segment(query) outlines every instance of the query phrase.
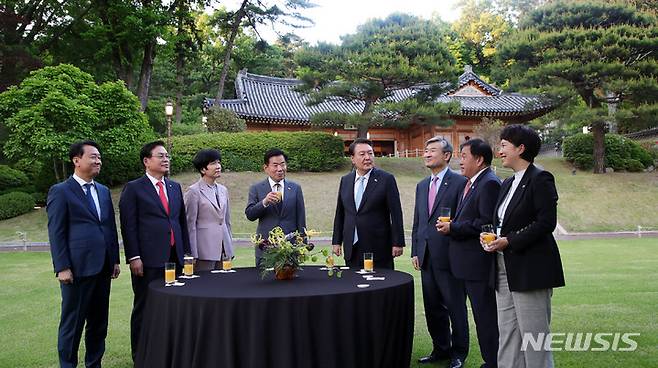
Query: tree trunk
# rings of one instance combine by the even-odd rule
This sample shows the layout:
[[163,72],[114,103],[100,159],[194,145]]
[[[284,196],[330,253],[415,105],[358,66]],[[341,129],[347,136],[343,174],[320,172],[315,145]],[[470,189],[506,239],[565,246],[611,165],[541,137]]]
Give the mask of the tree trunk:
[[370,123],[368,115],[371,113],[373,103],[366,100],[364,108],[361,114],[361,120],[358,125],[357,138],[362,138],[366,139],[367,137],[368,130]]
[[151,79],[153,68],[153,64],[155,56],[156,44],[156,40],[152,39],[144,46],[144,55],[140,73],[138,89],[137,90],[137,95],[140,101],[141,106],[140,111],[144,113],[148,102],[148,98]]
[[219,107],[219,100],[221,100],[223,96],[226,78],[227,76],[232,52],[232,48],[236,37],[239,31],[242,18],[246,15],[245,8],[249,1],[250,0],[243,0],[241,6],[237,12],[236,12],[234,21],[232,25],[231,32],[226,47],[224,57],[224,62],[220,78],[218,90],[216,98],[216,102],[215,106]]
[[184,69],[184,60],[185,56],[184,54],[184,50],[180,47],[177,54],[176,67],[176,93],[175,116],[175,122],[180,124],[182,121],[182,100],[183,96],[184,76],[183,77]]
[[591,130],[593,135],[593,156],[594,166],[593,173],[598,174],[605,173],[605,122],[596,122],[592,124]]
[[55,159],[53,159],[53,168],[55,176],[56,181],[59,182],[61,181],[58,169],[57,160]]

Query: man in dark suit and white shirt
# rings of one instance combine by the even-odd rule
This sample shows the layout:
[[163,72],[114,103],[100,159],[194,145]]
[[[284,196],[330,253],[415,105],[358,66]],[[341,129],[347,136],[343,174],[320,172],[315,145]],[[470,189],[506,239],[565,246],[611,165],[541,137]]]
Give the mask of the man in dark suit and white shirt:
[[459,334],[468,333],[462,324],[467,323],[465,318],[464,289],[463,282],[452,275],[448,256],[450,238],[438,232],[435,226],[439,218],[441,208],[449,208],[451,215],[455,213],[459,199],[467,179],[463,176],[452,172],[449,167],[449,162],[452,156],[453,146],[442,137],[434,137],[426,142],[424,157],[425,164],[431,171],[431,175],[418,183],[416,189],[414,215],[412,234],[412,262],[415,269],[421,271],[422,290],[427,327],[433,342],[433,350],[429,355],[419,359],[419,363],[430,363],[441,360],[461,357],[464,347],[460,345],[468,337]]
[[101,362],[105,349],[105,339],[107,334],[110,287],[110,280],[117,278],[120,272],[119,261],[119,250],[114,211],[109,189],[94,180],[101,170],[101,156],[98,145],[92,141],[83,141],[72,144],[69,151],[69,157],[74,167],[74,174],[67,180],[51,187],[47,200],[48,232],[54,270],[60,283],[62,296],[61,313],[58,336],[59,367],[76,367],[78,362],[78,350],[83,329],[86,323],[85,336],[85,367],[101,367]]
[[373,253],[375,267],[394,269],[393,259],[403,254],[404,241],[403,220],[399,191],[394,176],[384,171],[374,167],[374,153],[371,142],[367,139],[357,138],[349,147],[349,152],[355,170],[342,177],[339,186],[332,241],[334,253],[339,256],[344,251],[346,264],[351,267],[362,267],[364,253]]
[[[285,178],[287,171],[288,156],[281,150],[276,148],[267,151],[264,156],[263,170],[268,175],[267,179],[251,186],[249,191],[248,202],[245,210],[245,214],[248,220],[253,221],[258,220],[257,233],[267,240],[270,230],[280,226],[286,235],[298,231],[304,233],[306,225],[304,200],[302,190],[300,185]],[[257,268],[260,266],[262,252],[257,246],[255,255]]]
[[[496,302],[494,284],[494,255],[483,250],[479,240],[483,225],[493,223],[494,210],[500,188],[500,181],[490,168],[493,156],[492,148],[481,139],[472,139],[462,144],[460,165],[463,175],[469,179],[465,186],[453,220],[449,223],[437,223],[437,229],[443,234],[450,236],[449,258],[451,271],[456,278],[462,280],[472,308],[481,354],[486,368],[497,367],[498,335]],[[450,364],[452,368],[459,368],[463,366],[468,350]],[[459,302],[464,304],[463,312],[466,313],[465,300]]]
[[165,177],[169,172],[169,155],[162,140],[144,144],[140,152],[140,157],[145,168],[145,175],[126,184],[121,195],[119,204],[121,228],[126,258],[130,266],[134,299],[131,321],[131,346],[133,361],[136,356],[142,322],[143,312],[146,303],[149,283],[154,280],[164,278],[164,266],[166,262],[176,263],[178,268],[182,268],[184,255],[191,253],[187,226],[187,222],[181,185]]

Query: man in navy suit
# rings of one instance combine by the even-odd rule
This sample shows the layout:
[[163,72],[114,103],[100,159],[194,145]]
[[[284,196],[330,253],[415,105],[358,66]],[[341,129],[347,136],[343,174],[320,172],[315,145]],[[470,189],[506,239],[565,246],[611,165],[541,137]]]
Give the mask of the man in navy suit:
[[[285,234],[297,231],[303,234],[306,226],[304,198],[301,187],[296,183],[286,179],[288,156],[279,149],[272,149],[265,152],[263,170],[268,175],[267,179],[251,186],[249,192],[248,201],[245,211],[246,218],[252,221],[258,220],[257,233],[267,240],[270,230],[278,226],[282,228]],[[257,268],[260,266],[262,251],[256,246],[255,256]]]
[[78,362],[78,349],[83,330],[86,322],[85,343],[85,367],[101,367],[101,360],[105,350],[105,339],[107,334],[109,301],[111,279],[117,278],[120,272],[119,263],[119,249],[113,204],[108,188],[94,181],[101,169],[101,156],[98,145],[92,141],[83,141],[72,144],[69,151],[69,157],[74,167],[74,174],[67,180],[51,187],[47,199],[48,233],[54,270],[60,283],[62,299],[60,321],[58,335],[58,350],[60,367],[76,367]]
[[334,253],[339,256],[344,250],[346,264],[351,267],[363,267],[363,253],[373,253],[375,267],[394,269],[394,258],[402,255],[405,244],[403,226],[403,220],[399,192],[394,176],[384,171],[374,168],[374,153],[371,141],[358,137],[349,147],[349,153],[355,170],[342,177],[340,182],[335,215],[332,241]]
[[[481,139],[472,139],[462,144],[460,165],[462,172],[468,179],[452,222],[448,223],[437,223],[437,229],[443,234],[450,236],[449,258],[451,271],[456,278],[462,280],[471,305],[475,322],[480,350],[486,368],[497,367],[498,335],[496,302],[494,284],[494,255],[483,250],[479,240],[483,225],[493,223],[494,210],[500,189],[500,181],[490,168],[493,156],[492,148]],[[464,353],[451,361],[451,368],[461,368],[466,358],[468,349]],[[466,320],[465,298],[458,302],[463,306],[464,320]],[[464,324],[464,329],[468,338],[468,325]],[[464,346],[468,347],[467,339]]]
[[450,238],[438,232],[435,226],[439,218],[441,209],[449,209],[451,215],[456,212],[457,204],[467,179],[461,175],[452,172],[448,166],[454,147],[442,137],[434,137],[426,142],[424,157],[425,164],[431,171],[431,175],[418,183],[416,189],[414,216],[412,234],[412,262],[415,269],[421,271],[422,290],[427,327],[433,342],[433,350],[429,355],[419,359],[419,364],[430,363],[440,360],[460,357],[466,347],[459,345],[468,339],[463,335],[465,319],[464,288],[462,281],[455,278],[451,273],[448,253]]
[[142,322],[142,315],[146,302],[149,282],[164,278],[164,266],[167,261],[177,263],[177,268],[182,268],[184,255],[191,253],[182,191],[179,184],[165,177],[169,171],[169,155],[161,140],[145,144],[141,149],[140,157],[145,168],[145,175],[126,184],[121,194],[119,206],[120,214],[121,230],[126,258],[130,266],[134,299],[131,321],[131,342],[132,356],[134,361]]

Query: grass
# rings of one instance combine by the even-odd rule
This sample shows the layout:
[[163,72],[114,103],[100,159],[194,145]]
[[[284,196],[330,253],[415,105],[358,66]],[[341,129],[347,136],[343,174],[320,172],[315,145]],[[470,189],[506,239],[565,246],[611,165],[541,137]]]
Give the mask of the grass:
[[[556,366],[570,368],[591,367],[654,367],[658,349],[658,315],[654,312],[658,301],[658,280],[655,275],[658,264],[655,239],[612,239],[608,240],[562,241],[560,245],[568,286],[554,290],[552,332],[639,332],[640,336],[635,338],[639,348],[634,352],[568,352],[560,351],[555,353]],[[57,367],[56,344],[60,297],[58,285],[52,273],[49,254],[44,252],[20,253],[22,252],[0,254],[1,283],[0,298],[3,302],[0,315],[0,367]],[[113,282],[110,309],[110,326],[103,366],[113,368],[130,368],[129,318],[132,300],[132,294],[127,267],[123,264],[121,277]],[[411,268],[407,250],[404,257],[396,262],[396,269],[415,275],[416,323],[411,367],[417,367],[416,359],[430,351],[431,344],[425,325],[420,286],[420,275]],[[481,361],[471,317],[471,347],[466,367],[480,367]],[[253,261],[251,248],[238,248],[236,266],[251,266]]]
[[[583,172],[572,175],[570,166],[560,159],[552,157],[543,157],[537,162],[555,174],[559,193],[558,218],[561,225],[571,232],[598,231],[636,230],[638,225],[658,231],[658,207],[652,199],[658,198],[658,175],[654,173],[615,173],[599,175]],[[322,231],[324,236],[331,236],[339,179],[350,169],[346,167],[337,171],[325,173],[289,173],[288,178],[301,184],[305,197],[308,227]],[[415,186],[428,172],[419,158],[378,158],[376,162],[383,169],[395,174],[400,191],[407,234],[411,231]],[[222,175],[220,182],[227,186],[230,195],[232,224],[235,237],[245,238],[256,230],[256,223],[248,221],[243,214],[250,185],[265,178],[264,173],[244,172],[229,172]],[[28,214],[0,222],[0,242],[19,242],[18,231],[27,232],[28,242],[47,242],[46,217],[45,209],[39,209]],[[199,179],[196,173],[183,173],[173,177],[185,188]],[[500,167],[500,163],[496,159],[497,174],[504,178],[512,174],[511,170]],[[121,187],[112,188],[114,204],[118,206]],[[453,168],[458,163],[454,159]]]

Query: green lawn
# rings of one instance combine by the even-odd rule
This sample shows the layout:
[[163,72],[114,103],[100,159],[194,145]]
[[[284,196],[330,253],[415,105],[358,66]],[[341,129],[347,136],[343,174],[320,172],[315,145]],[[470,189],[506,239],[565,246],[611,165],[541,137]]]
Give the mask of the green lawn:
[[[654,367],[658,349],[658,315],[655,310],[658,303],[658,259],[655,239],[565,241],[560,243],[568,287],[556,289],[553,299],[553,332],[639,332],[638,351],[632,352],[555,352],[556,367]],[[57,362],[56,341],[60,298],[58,285],[51,271],[50,257],[48,253],[0,253],[0,266],[2,270],[0,296],[2,303],[0,310],[0,367],[55,367]],[[110,326],[104,367],[130,367],[129,324],[132,294],[126,265],[119,279],[114,282],[111,299]],[[400,270],[412,273],[416,280],[416,325],[412,358],[416,367],[415,360],[430,350],[430,341],[425,328],[419,274],[411,269],[407,250],[396,266]],[[466,367],[479,367],[481,362],[474,332],[474,326],[471,320],[471,351]],[[235,266],[249,266],[253,261],[251,249],[239,248]]]
[[[617,173],[598,175],[582,172],[573,176],[569,165],[557,158],[542,158],[539,163],[555,174],[560,198],[558,205],[558,219],[561,225],[571,232],[598,231],[636,230],[638,225],[658,230],[658,207],[654,204],[658,195],[658,173]],[[350,168],[346,167],[337,171],[325,173],[290,173],[287,177],[301,184],[305,197],[308,227],[322,231],[324,236],[330,236],[332,227],[339,180]],[[401,196],[406,232],[410,235],[414,202],[415,188],[418,181],[428,174],[420,158],[377,158],[377,166],[395,174]],[[246,238],[256,230],[256,223],[248,221],[244,215],[249,185],[266,178],[262,172],[224,173],[220,182],[228,187],[231,204],[231,218],[235,237]],[[47,238],[45,209],[39,209],[28,214],[0,222],[0,242],[20,240],[16,231],[26,232],[29,242],[46,242]],[[173,177],[186,188],[199,179],[196,173],[185,173]],[[497,174],[504,179],[512,174],[511,170],[502,168],[496,159]],[[112,188],[114,204],[118,206],[121,187]],[[457,168],[457,160],[453,160],[453,168]]]

